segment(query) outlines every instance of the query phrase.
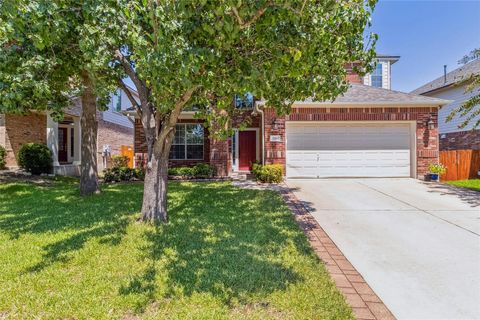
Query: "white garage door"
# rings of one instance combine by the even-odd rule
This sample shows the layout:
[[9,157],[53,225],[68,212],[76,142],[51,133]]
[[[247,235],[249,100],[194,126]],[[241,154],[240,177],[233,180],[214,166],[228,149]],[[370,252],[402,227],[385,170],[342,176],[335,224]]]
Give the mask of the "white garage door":
[[411,169],[411,135],[410,124],[406,123],[327,123],[301,123],[287,122],[286,131],[286,175],[291,178],[300,177],[311,177],[315,178],[324,177],[409,177]]

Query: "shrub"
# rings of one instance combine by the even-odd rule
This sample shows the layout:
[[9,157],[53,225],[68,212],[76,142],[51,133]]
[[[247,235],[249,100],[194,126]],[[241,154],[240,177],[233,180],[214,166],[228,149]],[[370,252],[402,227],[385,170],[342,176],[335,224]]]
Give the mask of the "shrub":
[[134,169],[134,175],[135,179],[142,181],[144,181],[145,177],[145,169],[142,167],[138,167]]
[[214,176],[215,172],[215,168],[212,166],[208,164],[204,163],[199,163],[193,167],[193,176],[195,176],[197,178],[210,178]]
[[116,168],[124,167],[128,167],[129,158],[130,157],[126,156],[114,155],[116,156],[112,156],[112,167],[118,167]]
[[252,172],[256,180],[261,182],[268,183],[281,183],[283,180],[283,166],[278,164],[271,165],[267,165],[253,164]]
[[445,173],[446,172],[446,168],[441,164],[439,164],[431,163],[428,168],[429,173],[432,173],[441,175]]
[[6,161],[6,149],[2,146],[0,146],[0,170],[5,169]]
[[53,161],[51,152],[45,144],[33,143],[29,143],[21,146],[18,155],[18,160],[19,166],[33,174],[51,173],[52,169],[52,165]]
[[168,176],[187,178],[185,179],[196,178],[210,178],[214,176],[215,172],[215,168],[208,164],[204,163],[200,163],[192,167],[174,167],[168,169]]
[[193,168],[189,167],[174,167],[168,169],[168,175],[171,176],[192,177],[193,175]]
[[135,176],[135,169],[130,168],[126,167],[115,167],[108,169],[104,170],[104,181],[108,183],[109,182],[131,181],[134,180]]

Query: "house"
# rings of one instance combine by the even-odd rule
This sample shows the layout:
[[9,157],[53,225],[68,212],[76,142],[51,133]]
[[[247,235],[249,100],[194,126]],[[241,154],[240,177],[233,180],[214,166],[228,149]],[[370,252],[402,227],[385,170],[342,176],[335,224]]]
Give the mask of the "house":
[[473,130],[473,124],[480,119],[480,116],[472,120],[465,128],[458,128],[464,119],[457,115],[450,121],[446,121],[449,114],[455,109],[460,106],[474,95],[479,93],[480,88],[473,92],[466,92],[466,88],[469,83],[464,81],[474,74],[480,74],[480,60],[474,60],[448,73],[445,72],[444,75],[412,91],[412,93],[430,97],[452,100],[452,103],[446,105],[439,110],[439,123],[440,145],[440,150],[458,150],[465,149],[480,150],[480,129]]
[[[404,177],[423,178],[429,164],[438,162],[438,130],[437,126],[438,108],[449,101],[390,90],[390,66],[400,58],[396,56],[381,56],[382,66],[380,71],[363,78],[354,73],[351,66],[347,67],[348,79],[351,84],[347,92],[334,101],[320,102],[310,100],[294,102],[289,116],[279,116],[270,108],[265,108],[263,101],[255,101],[250,94],[243,99],[231,99],[243,112],[232,121],[235,128],[243,119],[250,123],[245,130],[236,130],[230,139],[222,141],[209,138],[208,130],[192,111],[182,113],[176,128],[175,138],[170,155],[170,166],[190,166],[200,162],[209,163],[215,167],[219,176],[229,176],[250,170],[253,162],[284,165],[287,178],[358,177]],[[145,162],[147,149],[141,124],[138,117],[135,121],[135,137],[134,150],[137,166]],[[134,111],[128,111],[134,117]]]
[[400,56],[396,56],[381,54],[377,54],[377,63],[374,71],[371,73],[363,77],[363,84],[375,87],[387,89],[391,89],[391,66],[400,59]]
[[[62,175],[79,175],[80,171],[81,151],[81,129],[80,125],[81,109],[81,101],[79,97],[72,100],[72,106],[65,111],[65,115],[63,121],[57,122],[46,112],[32,112],[26,115],[8,114],[0,114],[0,144],[7,150],[6,165],[9,169],[18,167],[17,160],[18,151],[23,144],[33,142],[47,144],[53,155],[54,173]],[[129,108],[131,104],[123,90],[118,89],[116,92],[112,93],[111,100],[106,111],[97,111],[98,126],[97,145],[97,156],[99,172],[105,168],[111,155],[120,154],[122,145],[133,146],[133,122],[120,112]],[[136,90],[129,88],[134,96],[137,96]]]

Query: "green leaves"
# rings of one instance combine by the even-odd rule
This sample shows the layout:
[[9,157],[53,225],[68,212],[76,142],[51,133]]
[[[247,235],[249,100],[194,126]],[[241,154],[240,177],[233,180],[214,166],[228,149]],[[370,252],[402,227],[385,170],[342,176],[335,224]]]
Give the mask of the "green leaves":
[[47,110],[59,112],[70,104],[70,98],[82,90],[78,77],[82,71],[88,70],[94,80],[95,90],[99,96],[99,107],[104,104],[109,91],[114,90],[117,80],[116,73],[108,63],[113,59],[108,48],[112,43],[119,43],[115,39],[118,30],[102,25],[101,21],[106,21],[116,15],[116,1],[94,1],[79,3],[73,0],[4,0],[0,9],[0,112],[24,112],[30,110]]

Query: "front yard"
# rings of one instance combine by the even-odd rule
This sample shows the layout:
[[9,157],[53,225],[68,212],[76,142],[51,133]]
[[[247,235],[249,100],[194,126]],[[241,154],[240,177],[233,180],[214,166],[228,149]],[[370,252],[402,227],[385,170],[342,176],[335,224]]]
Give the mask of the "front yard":
[[452,185],[458,187],[466,188],[480,192],[480,179],[472,179],[470,180],[449,181],[445,182],[450,185]]
[[135,223],[141,204],[142,184],[104,185],[102,194],[84,198],[78,197],[76,180],[60,180],[42,184],[14,182],[0,184],[0,318],[72,319],[103,318],[136,319],[150,318],[171,319],[279,319],[352,319],[351,311],[329,277],[327,271],[315,255],[278,194],[270,191],[248,190],[236,188],[229,183],[170,183],[169,195],[170,224],[154,226]]

